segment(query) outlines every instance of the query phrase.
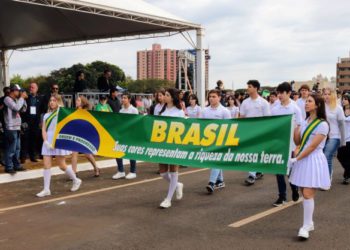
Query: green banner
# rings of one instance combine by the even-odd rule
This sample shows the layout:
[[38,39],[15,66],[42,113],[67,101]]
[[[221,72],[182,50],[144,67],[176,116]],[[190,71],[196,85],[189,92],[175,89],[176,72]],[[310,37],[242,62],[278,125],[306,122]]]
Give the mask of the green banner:
[[57,148],[115,158],[123,158],[160,163],[182,165],[192,167],[199,167],[218,168],[226,170],[257,171],[267,173],[274,173],[285,174],[290,152],[291,126],[291,115],[254,118],[233,119],[227,120],[179,118],[171,117],[122,114],[60,108],[55,133],[54,145]]

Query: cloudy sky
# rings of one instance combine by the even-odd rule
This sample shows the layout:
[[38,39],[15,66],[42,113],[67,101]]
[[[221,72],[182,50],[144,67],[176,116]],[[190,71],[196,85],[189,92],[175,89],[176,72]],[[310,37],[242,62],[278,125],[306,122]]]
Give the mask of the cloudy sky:
[[[210,83],[213,88],[217,79],[222,79],[227,87],[234,85],[235,88],[244,87],[247,80],[252,79],[257,79],[265,85],[272,85],[287,80],[308,80],[320,73],[329,77],[336,74],[336,63],[339,57],[345,57],[349,55],[350,45],[350,1],[346,0],[329,1],[323,0],[283,0],[279,1],[269,0],[184,0],[180,1],[168,0],[145,0],[150,3],[184,19],[201,24],[205,27],[205,46],[209,47],[211,56],[210,67]],[[15,51],[11,57],[10,75],[19,74],[25,77],[40,74],[46,74],[55,69],[62,67],[68,67],[78,62],[86,63],[96,60],[102,60],[118,65],[130,76],[136,78],[136,50],[149,49],[153,43],[161,43],[163,47],[178,49],[191,47],[180,35],[169,38],[162,38],[63,48],[25,52]]]

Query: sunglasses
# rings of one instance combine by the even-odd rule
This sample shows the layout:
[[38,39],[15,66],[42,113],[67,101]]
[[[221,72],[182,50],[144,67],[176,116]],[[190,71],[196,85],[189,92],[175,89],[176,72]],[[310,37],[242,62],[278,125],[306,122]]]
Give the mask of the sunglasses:
[[54,90],[58,90],[60,88],[56,87],[51,88]]

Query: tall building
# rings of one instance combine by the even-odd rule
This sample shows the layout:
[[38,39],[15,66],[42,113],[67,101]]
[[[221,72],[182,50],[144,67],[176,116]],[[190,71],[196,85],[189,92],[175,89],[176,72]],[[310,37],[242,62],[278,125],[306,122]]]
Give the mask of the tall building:
[[339,90],[344,91],[349,91],[350,89],[350,58],[341,58],[338,60],[337,67],[337,72],[336,83]]
[[[152,50],[137,51],[137,79],[141,80],[144,79],[164,79],[175,82],[177,87],[181,89],[187,90],[191,87],[193,90],[195,78],[195,70],[196,50],[180,50],[162,49],[160,44],[152,44]],[[205,86],[207,90],[209,86],[209,63],[210,57],[208,48],[205,51]]]
[[175,82],[177,75],[177,51],[168,49],[162,49],[160,44],[152,44],[152,50],[137,51],[137,79],[164,79]]

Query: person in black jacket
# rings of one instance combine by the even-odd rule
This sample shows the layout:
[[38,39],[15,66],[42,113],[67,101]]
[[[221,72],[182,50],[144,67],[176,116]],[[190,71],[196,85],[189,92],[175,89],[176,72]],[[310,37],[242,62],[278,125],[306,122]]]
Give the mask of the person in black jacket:
[[116,87],[112,87],[110,90],[110,94],[107,102],[112,109],[114,113],[119,113],[119,112],[121,108],[121,104],[119,99],[118,96],[119,93],[117,88]]
[[108,91],[114,86],[111,82],[111,74],[112,74],[111,70],[107,69],[105,71],[104,69],[104,74],[98,78],[98,83],[97,81],[98,88],[100,92],[106,92]]
[[21,163],[24,163],[26,159],[28,154],[32,162],[38,162],[37,157],[40,153],[41,149],[41,132],[40,125],[42,112],[41,114],[42,98],[38,94],[38,85],[35,83],[31,83],[30,85],[28,98],[26,100],[27,105],[27,109],[25,113],[21,114],[22,118],[22,126],[21,147],[21,151],[20,155]]
[[74,91],[74,93],[82,92],[86,90],[87,88],[87,83],[85,79],[85,75],[83,71],[78,71],[76,75],[76,78],[73,91]]

